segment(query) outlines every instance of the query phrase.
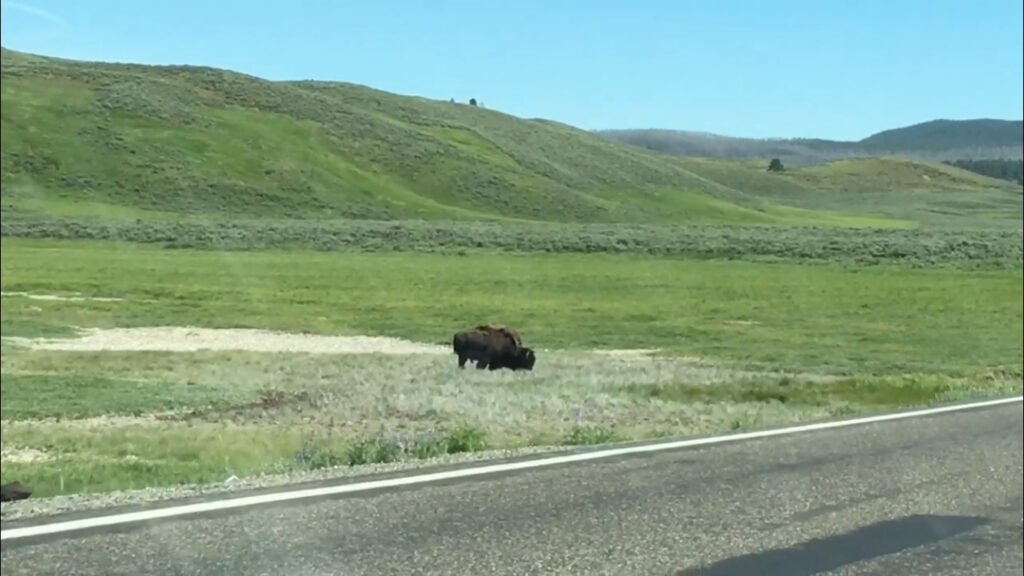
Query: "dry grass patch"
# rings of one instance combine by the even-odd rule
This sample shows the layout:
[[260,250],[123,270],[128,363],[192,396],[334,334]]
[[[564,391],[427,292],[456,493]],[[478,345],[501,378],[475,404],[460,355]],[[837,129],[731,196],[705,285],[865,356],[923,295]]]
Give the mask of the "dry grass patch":
[[[33,481],[40,495],[222,480],[228,477],[395,461],[526,445],[587,444],[676,433],[698,433],[764,422],[795,421],[808,415],[807,410],[701,402],[683,405],[638,392],[635,386],[664,387],[684,382],[699,386],[723,385],[741,379],[781,377],[776,375],[696,365],[682,360],[646,355],[650,350],[601,353],[546,351],[534,372],[458,370],[453,353],[423,345],[415,353],[396,354],[396,339],[279,334],[262,331],[163,329],[88,331],[82,339],[22,339],[20,348],[6,348],[3,357],[3,445],[46,449],[53,457],[45,462],[5,462],[4,477]],[[190,332],[206,343],[216,341],[233,350],[189,350]],[[149,336],[143,345],[125,334]],[[828,415],[828,407],[815,408],[812,415]],[[809,381],[828,381],[827,377],[803,376]]]
[[34,448],[29,448],[10,446],[4,446],[0,452],[0,460],[4,463],[32,463],[50,460],[52,457],[44,451]]
[[[3,481],[16,479],[34,484],[37,496],[218,481],[228,478],[408,460],[495,449],[561,444],[580,445],[673,435],[703,434],[1011,392],[1020,389],[1020,371],[959,378],[934,375],[863,378],[736,369],[656,354],[659,350],[541,351],[533,372],[459,370],[449,348],[387,338],[293,334],[255,330],[223,330],[166,327],[85,331],[82,338],[18,339],[18,347],[5,346],[2,361]],[[45,454],[46,458],[32,460],[27,454]]]

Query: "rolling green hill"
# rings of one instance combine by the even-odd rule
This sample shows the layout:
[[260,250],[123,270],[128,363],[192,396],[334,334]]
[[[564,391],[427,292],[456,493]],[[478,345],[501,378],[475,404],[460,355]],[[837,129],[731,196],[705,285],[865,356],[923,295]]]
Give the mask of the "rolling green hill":
[[897,156],[929,162],[967,160],[1018,160],[1024,157],[1024,120],[973,119],[969,120],[935,120],[879,132],[858,141],[840,141],[810,138],[766,139],[744,138],[685,131],[660,129],[606,130],[596,131],[601,136],[651,150],[677,155],[716,158],[748,158],[777,157],[789,165],[807,165],[835,160],[876,156]]
[[1024,194],[1020,184],[996,179],[943,164],[884,157],[838,160],[822,164],[789,169],[765,179],[766,160],[733,160],[686,157],[679,160],[687,170],[728,187],[741,190],[777,205],[798,207],[808,210],[841,210],[857,213],[876,212],[934,227],[1008,227],[1020,228],[1024,210]]
[[[984,195],[1020,205],[1020,187],[951,167],[875,160],[774,174],[765,172],[763,163],[713,164],[654,153],[549,120],[528,120],[466,104],[397,95],[352,84],[319,82],[273,82],[229,71],[189,66],[151,66],[73,61],[2,50],[2,190],[4,218],[28,214],[113,220],[202,218],[216,220],[273,219],[477,220],[597,223],[777,223],[903,227],[912,226],[919,212],[901,212],[821,194],[819,189],[874,193],[914,188]],[[904,175],[927,171],[927,178]]]

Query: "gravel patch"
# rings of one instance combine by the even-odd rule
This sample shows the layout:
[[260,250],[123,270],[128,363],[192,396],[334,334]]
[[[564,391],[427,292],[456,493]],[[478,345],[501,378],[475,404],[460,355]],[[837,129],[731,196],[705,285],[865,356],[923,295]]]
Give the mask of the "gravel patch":
[[412,471],[430,466],[483,462],[496,459],[546,454],[569,451],[575,448],[571,446],[539,446],[534,447],[453,454],[429,459],[354,466],[343,466],[313,471],[302,471],[243,478],[230,477],[219,483],[154,488],[93,494],[73,494],[10,502],[0,503],[0,516],[5,520],[44,517],[63,513],[78,512],[128,505],[150,504],[192,497],[235,493],[247,490],[277,487],[306,482],[352,479],[376,474]]

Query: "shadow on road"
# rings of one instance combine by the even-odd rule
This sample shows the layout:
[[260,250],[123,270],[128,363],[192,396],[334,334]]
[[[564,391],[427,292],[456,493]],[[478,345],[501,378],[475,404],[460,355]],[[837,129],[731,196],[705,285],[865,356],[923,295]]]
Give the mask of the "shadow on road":
[[688,568],[676,572],[674,576],[736,576],[747,575],[770,576],[808,576],[837,569],[845,565],[867,560],[934,543],[971,531],[989,522],[987,518],[962,516],[915,515],[877,523],[840,535],[810,540],[795,546],[728,558],[702,567]]

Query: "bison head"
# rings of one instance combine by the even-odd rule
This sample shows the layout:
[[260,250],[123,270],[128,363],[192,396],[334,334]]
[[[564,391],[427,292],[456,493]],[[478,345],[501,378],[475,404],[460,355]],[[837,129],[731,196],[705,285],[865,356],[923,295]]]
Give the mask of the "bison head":
[[515,364],[514,369],[519,369],[532,370],[536,361],[536,356],[533,350],[528,347],[520,347],[515,356]]

